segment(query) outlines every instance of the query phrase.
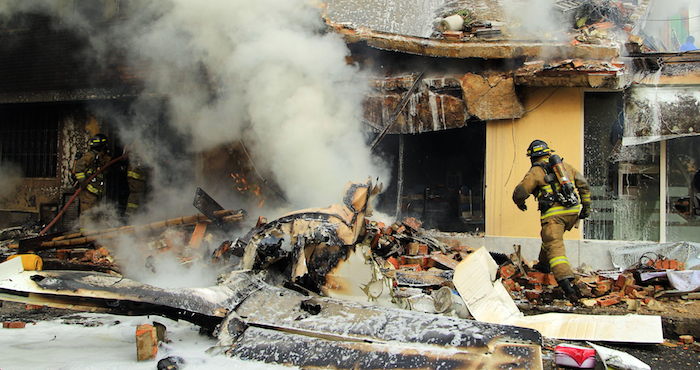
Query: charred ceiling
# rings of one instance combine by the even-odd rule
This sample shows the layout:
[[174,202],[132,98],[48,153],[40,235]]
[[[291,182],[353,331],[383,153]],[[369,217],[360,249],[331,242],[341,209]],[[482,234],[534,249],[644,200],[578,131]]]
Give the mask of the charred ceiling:
[[110,99],[136,95],[140,85],[138,74],[133,68],[127,66],[118,54],[114,54],[107,60],[98,60],[85,35],[77,31],[63,28],[55,21],[47,16],[31,14],[20,14],[0,25],[0,73],[4,76],[0,84],[0,101],[7,103],[18,102],[36,102]]

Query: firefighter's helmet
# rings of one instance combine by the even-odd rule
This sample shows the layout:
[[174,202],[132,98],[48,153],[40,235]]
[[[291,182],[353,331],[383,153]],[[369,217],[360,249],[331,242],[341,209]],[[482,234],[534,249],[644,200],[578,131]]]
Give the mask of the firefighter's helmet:
[[550,149],[547,143],[541,140],[532,141],[527,150],[527,156],[535,158],[546,156],[555,151]]
[[90,139],[89,144],[90,149],[97,150],[102,150],[106,149],[108,143],[108,139],[106,135],[99,133],[98,133]]

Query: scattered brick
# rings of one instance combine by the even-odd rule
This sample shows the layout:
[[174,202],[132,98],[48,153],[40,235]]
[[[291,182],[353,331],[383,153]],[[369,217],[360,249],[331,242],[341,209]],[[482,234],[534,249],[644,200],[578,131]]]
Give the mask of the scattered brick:
[[418,254],[421,255],[428,255],[429,249],[427,245],[423,244],[419,244],[418,249]]
[[399,265],[399,261],[394,257],[389,257],[388,259],[387,257],[387,262],[391,263],[394,267],[394,268],[398,269],[400,264]]
[[618,288],[615,290],[624,290],[626,286],[634,284],[635,281],[633,276],[630,274],[620,274],[616,280],[614,284],[615,288]]
[[402,221],[403,225],[404,225],[409,228],[413,231],[419,231],[422,225],[422,222],[413,217],[407,217]]
[[516,271],[517,271],[515,266],[511,264],[507,264],[502,266],[499,268],[500,273],[500,277],[504,279],[508,279],[515,275]]
[[41,309],[45,307],[41,305],[27,304],[25,306],[25,310],[31,311]]
[[137,361],[143,361],[153,359],[156,357],[158,350],[157,329],[152,325],[148,324],[141,324],[136,329]]
[[685,269],[684,263],[676,260],[670,259],[660,259],[656,260],[652,260],[648,262],[648,265],[660,270],[681,270]]
[[596,285],[594,289],[594,294],[598,296],[601,296],[606,294],[611,291],[613,285],[613,281],[611,280],[600,280]]
[[545,275],[545,284],[551,286],[558,285],[553,273],[550,273]]
[[25,328],[26,324],[25,322],[17,321],[5,321],[7,322],[3,322],[3,328],[12,329],[14,329]]
[[610,306],[621,302],[621,298],[617,295],[608,295],[596,299],[597,302],[599,306],[604,307]]
[[681,335],[679,338],[680,342],[684,343],[685,344],[690,344],[694,343],[694,337],[691,335]]
[[524,293],[528,301],[534,301],[539,299],[541,295],[541,291],[531,290],[524,290]]
[[[643,292],[641,286],[633,285],[626,285],[628,286],[624,286],[624,293],[625,295],[633,297],[638,298],[638,294],[640,294]],[[645,291],[644,294],[646,294]]]
[[532,271],[527,273],[528,278],[535,283],[541,284],[545,284],[546,278],[546,274],[545,274],[541,272],[533,271]]
[[415,242],[410,242],[412,243],[409,243],[405,246],[404,251],[406,255],[414,256],[419,254],[419,244]]

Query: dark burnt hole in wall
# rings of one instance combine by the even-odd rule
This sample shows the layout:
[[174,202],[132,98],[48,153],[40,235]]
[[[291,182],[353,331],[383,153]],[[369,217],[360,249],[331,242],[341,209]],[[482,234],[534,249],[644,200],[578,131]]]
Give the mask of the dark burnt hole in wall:
[[[484,230],[484,177],[485,155],[485,122],[475,121],[462,128],[411,135],[403,135],[403,184],[400,198],[398,196],[400,135],[388,135],[381,144],[380,153],[392,166],[392,179],[386,190],[380,197],[378,209],[393,216],[398,209],[400,217],[415,217],[423,221],[424,227],[454,232],[472,232]],[[396,198],[400,199],[400,207],[396,207]]]
[[5,104],[0,106],[0,163],[9,163],[19,166],[22,170],[23,176],[29,178],[53,178],[57,177],[58,161],[58,133],[61,120],[74,109],[74,105],[64,104]]

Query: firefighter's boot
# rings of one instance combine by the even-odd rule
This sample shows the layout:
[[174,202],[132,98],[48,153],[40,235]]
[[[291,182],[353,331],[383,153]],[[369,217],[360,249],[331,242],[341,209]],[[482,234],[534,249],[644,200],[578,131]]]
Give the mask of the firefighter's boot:
[[572,279],[563,279],[557,281],[558,285],[562,290],[567,298],[571,303],[575,304],[579,303],[581,296],[578,290],[572,283]]

